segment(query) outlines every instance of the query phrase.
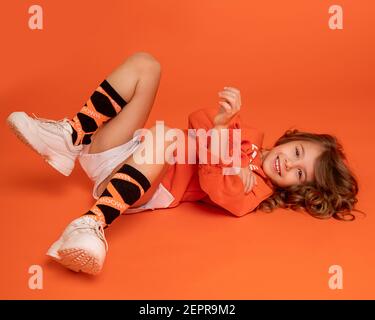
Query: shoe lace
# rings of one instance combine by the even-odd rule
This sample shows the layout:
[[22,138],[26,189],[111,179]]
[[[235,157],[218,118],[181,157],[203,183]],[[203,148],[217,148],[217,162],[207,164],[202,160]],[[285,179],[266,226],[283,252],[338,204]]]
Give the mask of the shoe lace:
[[103,241],[105,245],[106,251],[108,251],[108,243],[105,237],[104,230],[103,226],[99,223],[94,223],[96,224],[90,223],[89,223],[85,221],[85,223],[83,223],[75,227],[75,230],[80,229],[87,229],[94,230],[98,237]]
[[68,120],[69,119],[65,118],[58,120],[53,120],[49,119],[41,118],[37,116],[33,113],[32,114],[35,119],[47,124],[53,124],[53,128],[58,128],[59,131],[66,131],[70,133],[69,131],[63,124],[68,122]]

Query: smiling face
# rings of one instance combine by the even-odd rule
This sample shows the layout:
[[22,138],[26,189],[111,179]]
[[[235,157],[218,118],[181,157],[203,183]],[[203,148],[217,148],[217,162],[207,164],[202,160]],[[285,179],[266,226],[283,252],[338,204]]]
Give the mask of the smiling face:
[[316,159],[319,157],[324,148],[317,143],[301,140],[293,141],[277,146],[268,151],[262,151],[262,167],[264,172],[272,182],[275,185],[282,187],[287,187],[312,181],[314,180],[314,167]]

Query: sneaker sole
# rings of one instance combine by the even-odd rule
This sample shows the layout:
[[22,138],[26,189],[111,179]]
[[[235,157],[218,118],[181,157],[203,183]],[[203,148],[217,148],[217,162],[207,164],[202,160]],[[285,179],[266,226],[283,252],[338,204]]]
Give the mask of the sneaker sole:
[[59,256],[58,251],[60,247],[61,247],[63,243],[63,239],[61,238],[58,239],[58,240],[51,245],[46,254],[46,255],[50,257],[56,261],[60,261],[61,258]]
[[78,248],[71,248],[67,249],[59,250],[58,253],[60,259],[53,258],[58,262],[67,268],[76,272],[80,272],[81,271],[92,275],[96,275],[101,272],[101,267],[96,258],[91,255],[85,250]]
[[[72,170],[68,169],[57,162],[53,160],[39,152],[37,148],[33,146],[35,145],[32,140],[27,138],[19,129],[13,121],[13,116],[12,118],[12,113],[7,119],[7,123],[8,125],[12,130],[18,138],[21,141],[30,148],[37,153],[51,166],[56,170],[63,174],[63,175],[68,176],[71,174]],[[25,113],[21,112],[24,116],[28,117]]]

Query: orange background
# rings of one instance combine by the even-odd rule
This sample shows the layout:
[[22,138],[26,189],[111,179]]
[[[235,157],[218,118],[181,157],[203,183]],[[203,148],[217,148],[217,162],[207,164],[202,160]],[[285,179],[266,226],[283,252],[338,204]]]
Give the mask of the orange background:
[[[0,87],[1,123],[1,230],[0,299],[328,299],[375,299],[374,216],[374,146],[375,6],[373,0],[303,1],[298,0],[270,1],[199,0],[47,1],[9,1],[4,2],[0,28],[2,45]],[[334,134],[341,140],[360,185],[358,208],[369,215],[352,223],[316,220],[308,215],[279,209],[270,214],[259,212],[238,218],[219,210],[196,203],[185,203],[176,208],[121,216],[106,232],[110,247],[103,273],[98,278],[74,273],[49,260],[44,253],[69,222],[92,206],[92,185],[78,164],[70,178],[62,176],[18,140],[6,126],[5,119],[13,111],[26,111],[44,118],[61,119],[66,116],[72,117],[83,105],[100,82],[129,55],[138,51],[150,52],[161,62],[163,71],[159,91],[148,124],[161,120],[178,127],[187,127],[187,114],[199,108],[218,105],[218,91],[227,85],[241,89],[243,117],[265,133],[265,146],[269,147],[289,127],[316,132]],[[40,4],[44,11],[44,30],[28,29],[28,7]],[[344,30],[328,29],[329,5],[340,4],[344,11]],[[29,265],[42,265],[44,272],[43,290],[28,289]],[[337,264],[343,268],[343,290],[332,290],[328,287],[329,267]]]

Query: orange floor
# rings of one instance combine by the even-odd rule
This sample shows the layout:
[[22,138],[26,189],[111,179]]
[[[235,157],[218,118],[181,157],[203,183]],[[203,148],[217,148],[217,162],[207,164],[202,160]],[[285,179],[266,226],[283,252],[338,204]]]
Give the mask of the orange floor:
[[[31,30],[28,26],[28,9],[33,3],[7,0],[0,24],[2,42],[0,90],[1,120],[1,216],[0,250],[3,256],[0,266],[0,299],[342,299],[375,299],[374,210],[375,173],[374,158],[375,48],[374,3],[370,0],[339,0],[344,12],[344,30],[330,30],[328,25],[330,1],[300,0],[268,1],[173,1],[129,0],[85,1],[37,1],[43,8],[43,30]],[[73,115],[81,108],[98,84],[125,58],[136,51],[148,51],[161,61],[163,72],[160,87],[148,124],[162,119],[172,126],[187,127],[187,114],[201,107],[218,105],[217,92],[227,85],[241,89],[243,116],[253,125],[265,132],[265,146],[269,146],[289,127],[336,135],[342,142],[360,185],[358,208],[368,214],[351,223],[317,220],[307,215],[279,209],[270,214],[258,212],[239,218],[213,208],[195,203],[186,203],[176,208],[122,216],[105,232],[110,246],[103,273],[96,278],[74,273],[47,259],[45,251],[70,221],[83,213],[93,204],[91,183],[78,165],[70,178],[60,175],[14,136],[4,122],[11,111],[22,110],[44,118],[59,119]],[[343,271],[343,289],[331,290],[328,284],[331,265],[340,265]],[[43,268],[43,289],[30,290],[28,284],[32,264]]]

